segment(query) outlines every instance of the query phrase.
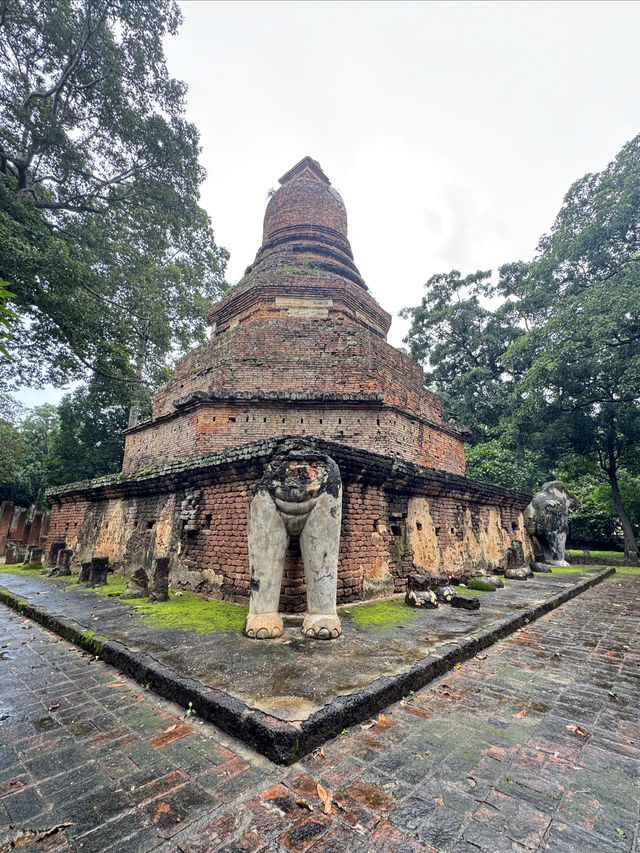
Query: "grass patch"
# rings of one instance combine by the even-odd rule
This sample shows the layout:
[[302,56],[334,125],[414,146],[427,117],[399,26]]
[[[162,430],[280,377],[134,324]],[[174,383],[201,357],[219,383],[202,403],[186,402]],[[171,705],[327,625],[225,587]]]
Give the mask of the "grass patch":
[[[589,552],[592,558],[603,557],[603,558],[624,559],[624,553],[620,551],[591,550]],[[580,549],[569,549],[569,553],[574,556],[580,557],[584,552]]]
[[101,595],[113,597],[122,595],[128,583],[128,579],[121,575],[107,574],[107,582],[105,586],[90,587],[91,590]]
[[135,604],[137,613],[145,615],[145,624],[160,628],[179,628],[183,630],[193,630],[200,633],[225,632],[229,631],[238,633],[242,630],[248,611],[248,607],[226,602],[205,599],[194,593],[183,592],[180,596],[172,592],[168,602],[150,602],[138,599],[125,599],[126,603]]
[[361,628],[384,629],[391,628],[409,619],[418,617],[424,610],[420,608],[413,609],[406,605],[403,599],[393,599],[386,601],[369,603],[352,607],[347,604],[346,608],[350,611],[352,621]]
[[34,572],[43,568],[43,564],[24,564],[20,564],[4,565],[0,565],[0,572],[9,573],[9,572],[17,574],[33,576]]
[[615,566],[615,574],[607,578],[606,577],[606,581],[613,582],[617,580],[621,575],[628,576],[640,575],[640,566]]
[[452,586],[456,593],[464,595],[468,595],[481,596],[487,594],[488,590],[484,590],[472,589],[466,586],[456,585]]
[[559,573],[570,573],[583,572],[590,569],[595,568],[592,566],[582,566],[578,565],[562,566],[553,566],[552,564],[551,569],[552,573],[556,574]]

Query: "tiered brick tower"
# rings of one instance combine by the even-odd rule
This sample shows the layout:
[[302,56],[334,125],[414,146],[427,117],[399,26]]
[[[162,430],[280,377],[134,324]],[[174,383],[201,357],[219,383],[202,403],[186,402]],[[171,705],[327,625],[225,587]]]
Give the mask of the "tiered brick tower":
[[[521,515],[529,497],[464,478],[464,427],[443,422],[440,397],[424,390],[422,368],[386,342],[391,317],[373,300],[355,265],[348,239],[345,205],[316,161],[306,157],[284,175],[267,208],[262,245],[242,280],[208,313],[213,332],[208,343],[179,360],[173,381],[156,393],[152,419],[127,431],[122,475],[52,490],[51,539],[65,539],[82,560],[93,554],[106,554],[128,573],[158,555],[170,555],[173,583],[211,595],[246,601],[248,591],[246,512],[251,490],[275,452],[301,436],[339,464],[344,484],[342,537],[338,594],[342,601],[402,591],[412,568],[447,577],[485,570],[503,559],[513,537],[527,542]],[[290,550],[280,609],[297,611],[304,605],[304,580],[295,541]]]

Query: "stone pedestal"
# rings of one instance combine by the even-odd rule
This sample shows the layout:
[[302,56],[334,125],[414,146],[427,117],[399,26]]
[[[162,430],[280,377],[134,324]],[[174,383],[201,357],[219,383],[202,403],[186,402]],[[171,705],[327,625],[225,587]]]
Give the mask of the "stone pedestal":
[[86,561],[81,563],[81,567],[79,579],[79,583],[87,583],[89,582],[91,567],[91,561]]
[[71,576],[71,563],[74,553],[75,552],[71,549],[63,547],[57,551],[56,564],[48,570],[48,575],[51,577]]
[[58,556],[63,549],[67,546],[64,540],[56,540],[51,544],[48,557],[47,564],[49,568],[57,567],[58,563]]
[[106,585],[107,581],[107,576],[109,569],[109,558],[100,556],[101,557],[93,557],[90,564],[88,584],[92,586],[99,586]]
[[169,557],[157,557],[153,559],[151,573],[151,588],[149,594],[149,601],[167,601],[169,597],[168,593],[169,581]]
[[5,548],[5,554],[6,564],[10,565],[22,563],[24,558],[24,552],[16,542],[8,541]]
[[43,561],[43,551],[41,547],[33,545],[35,546],[29,546],[29,558],[28,563],[41,565]]

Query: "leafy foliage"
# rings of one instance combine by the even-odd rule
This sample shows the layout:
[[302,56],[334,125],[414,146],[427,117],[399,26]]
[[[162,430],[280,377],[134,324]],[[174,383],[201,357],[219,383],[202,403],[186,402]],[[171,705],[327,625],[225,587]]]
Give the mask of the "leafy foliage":
[[152,383],[168,359],[205,335],[204,306],[221,292],[226,253],[215,245],[209,220],[197,203],[199,186],[205,174],[198,162],[198,133],[184,118],[184,85],[168,76],[162,46],[163,37],[176,31],[182,17],[174,0],[0,0],[0,81],[4,90],[0,110],[0,274],[15,292],[12,379],[20,383],[51,381],[60,384],[93,370],[109,381],[124,385],[137,404],[141,387]]
[[466,475],[473,479],[519,490],[532,492],[538,489],[545,480],[545,475],[535,455],[527,449],[521,457],[505,440],[494,439],[471,446],[466,451]]
[[442,394],[445,418],[463,422],[472,432],[473,441],[478,441],[497,434],[501,419],[510,408],[515,386],[515,375],[507,371],[503,358],[506,348],[523,333],[513,324],[506,311],[493,311],[483,306],[481,300],[492,292],[489,272],[478,272],[464,278],[455,270],[448,274],[432,276],[425,286],[426,293],[418,307],[404,309],[402,316],[411,318],[412,324],[406,340],[409,344],[411,356],[422,362],[427,356],[425,383]]
[[83,480],[118,472],[121,467],[124,444],[123,429],[127,427],[128,409],[126,403],[114,396],[112,387],[95,379],[89,386],[81,386],[72,393],[65,395],[58,407],[59,427],[53,439],[53,453],[48,475],[49,485],[56,485]]

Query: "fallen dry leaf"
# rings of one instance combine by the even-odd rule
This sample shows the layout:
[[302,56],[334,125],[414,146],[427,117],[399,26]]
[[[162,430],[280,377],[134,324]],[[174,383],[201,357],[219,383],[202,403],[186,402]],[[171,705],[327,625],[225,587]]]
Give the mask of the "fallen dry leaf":
[[518,712],[511,715],[513,719],[514,718],[519,719],[525,716],[526,714],[526,709],[522,709],[522,710]]
[[106,685],[110,688],[116,688],[121,687],[126,685],[126,682],[122,681],[124,682],[116,682]]
[[68,822],[59,824],[49,829],[39,831],[27,829],[22,831],[9,842],[10,846],[5,849],[17,849],[33,842],[37,842],[45,840],[65,828],[73,824]]
[[589,733],[580,726],[576,725],[567,725],[566,728],[570,731],[582,737],[587,737]]
[[300,798],[295,801],[296,805],[302,808],[304,808],[311,812],[312,810],[313,812],[313,807],[307,800],[303,798]]
[[324,814],[330,814],[332,805],[332,789],[327,790],[319,783],[317,783],[317,792],[319,797],[324,805]]

